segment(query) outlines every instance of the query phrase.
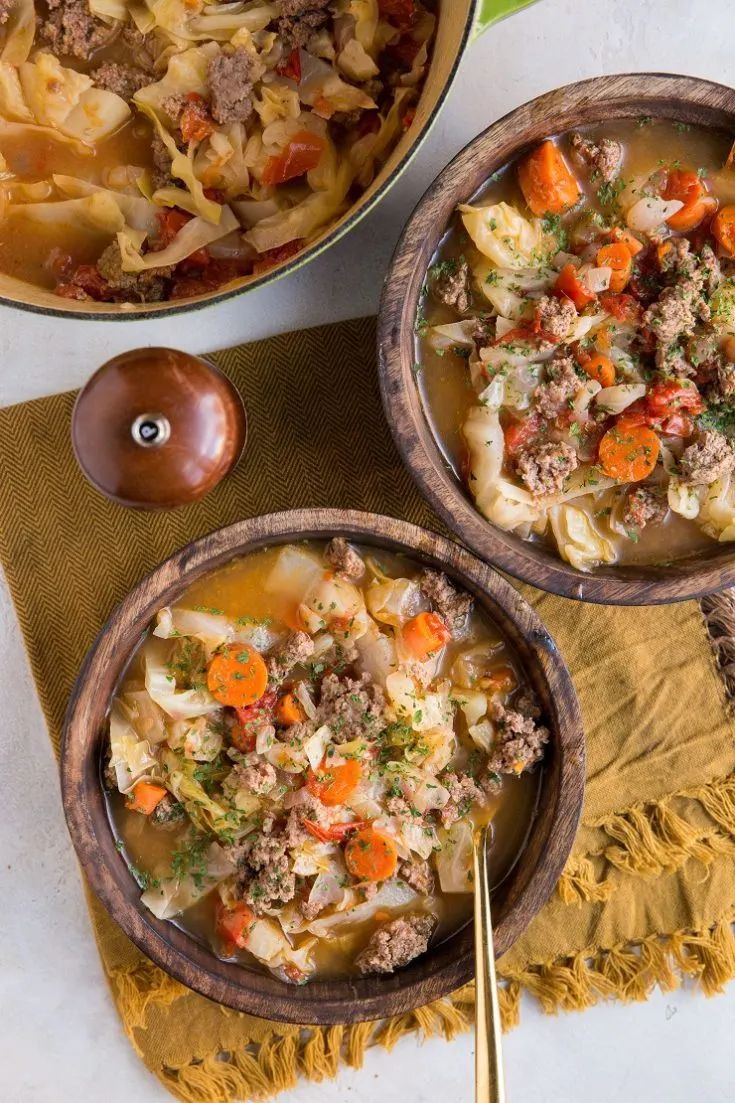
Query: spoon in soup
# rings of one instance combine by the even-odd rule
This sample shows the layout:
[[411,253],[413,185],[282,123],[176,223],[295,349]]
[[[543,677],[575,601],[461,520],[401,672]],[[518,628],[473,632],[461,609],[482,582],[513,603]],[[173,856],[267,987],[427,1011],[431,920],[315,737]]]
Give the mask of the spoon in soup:
[[487,823],[476,831],[473,838],[474,894],[474,924],[476,991],[475,1088],[475,1103],[506,1103],[501,1040],[501,1027],[491,918],[488,846],[492,836],[492,823]]

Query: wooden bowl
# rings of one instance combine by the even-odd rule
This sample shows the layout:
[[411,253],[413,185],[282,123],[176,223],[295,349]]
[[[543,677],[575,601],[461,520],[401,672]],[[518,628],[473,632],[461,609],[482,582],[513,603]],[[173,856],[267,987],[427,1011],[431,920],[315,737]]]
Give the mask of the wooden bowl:
[[381,389],[386,416],[403,459],[421,490],[447,524],[476,554],[520,579],[556,594],[592,602],[627,605],[667,603],[707,595],[735,584],[735,547],[715,544],[703,554],[662,567],[605,566],[587,574],[577,570],[539,543],[531,543],[493,525],[481,515],[443,456],[426,415],[415,377],[414,327],[419,298],[428,265],[458,204],[469,201],[490,175],[549,135],[610,119],[650,116],[719,129],[735,130],[735,89],[696,78],[653,74],[632,74],[597,78],[569,85],[544,95],[511,112],[475,139],[444,169],[419,202],[400,239],[385,283],[379,315],[378,337]]
[[401,521],[371,514],[337,510],[298,510],[251,519],[216,532],[185,547],[143,580],[113,612],[86,657],[68,706],[62,747],[61,774],[64,811],[79,860],[96,894],[122,929],[149,958],[185,985],[227,1006],[271,1019],[308,1024],[327,1024],[370,1020],[404,1012],[445,995],[469,981],[474,973],[472,929],[468,926],[393,976],[314,981],[302,987],[287,985],[271,975],[219,960],[209,949],[169,922],[158,920],[140,904],[140,891],[115,845],[102,791],[101,764],[110,702],[127,663],[159,607],[172,603],[195,581],[236,557],[270,545],[342,534],[362,543],[404,552],[419,562],[440,568],[475,597],[514,649],[542,705],[552,734],[544,768],[537,812],[527,846],[494,898],[496,953],[506,952],[552,892],[572,845],[582,805],[585,770],[584,740],[577,700],[566,666],[536,614],[503,578],[451,541]]
[[460,62],[475,30],[482,30],[498,20],[529,4],[533,0],[447,0],[440,5],[430,66],[414,119],[370,185],[337,220],[328,224],[311,244],[295,257],[279,264],[260,276],[242,278],[214,291],[169,302],[108,304],[62,299],[52,293],[0,272],[0,302],[51,316],[112,320],[143,318],[184,312],[227,299],[264,285],[302,266],[340,238],[377,204],[399,177],[422,144],[444,103],[455,77]]

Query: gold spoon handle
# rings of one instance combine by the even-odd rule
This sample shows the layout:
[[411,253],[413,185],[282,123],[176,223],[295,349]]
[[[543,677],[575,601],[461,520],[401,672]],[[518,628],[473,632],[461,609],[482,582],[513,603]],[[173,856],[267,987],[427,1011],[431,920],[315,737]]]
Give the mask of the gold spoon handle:
[[500,1016],[493,944],[487,852],[490,825],[486,825],[475,835],[474,854],[474,923],[476,978],[475,1103],[506,1103],[502,1057]]

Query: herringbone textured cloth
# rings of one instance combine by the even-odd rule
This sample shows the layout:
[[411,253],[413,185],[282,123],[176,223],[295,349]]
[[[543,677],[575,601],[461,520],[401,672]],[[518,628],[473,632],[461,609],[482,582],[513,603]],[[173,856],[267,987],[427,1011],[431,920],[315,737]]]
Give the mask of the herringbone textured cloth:
[[[583,606],[522,587],[554,635],[572,670],[581,701],[588,742],[588,785],[582,829],[556,895],[501,964],[505,1021],[516,1021],[521,990],[534,993],[548,1010],[585,1007],[601,996],[643,999],[654,984],[672,986],[683,971],[712,993],[735,973],[735,943],[730,925],[735,911],[735,750],[723,682],[715,666],[711,635],[726,670],[732,661],[735,608],[730,595],[709,601],[706,622],[697,604],[639,610]],[[0,411],[0,556],[10,586],[54,747],[57,751],[66,700],[87,647],[116,602],[155,564],[189,540],[243,517],[298,506],[342,506],[388,513],[426,526],[440,528],[402,467],[383,419],[376,381],[373,320],[360,320],[271,339],[216,355],[243,395],[252,421],[248,452],[234,474],[201,503],[169,513],[136,513],[108,503],[84,481],[73,458],[68,431],[74,395],[64,394]],[[391,1022],[305,1031],[229,1012],[183,989],[140,955],[92,900],[93,929],[128,1036],[147,1065],[176,1096],[192,1103],[228,1103],[236,1098],[263,1097],[291,1084],[298,1072],[317,1079],[335,1073],[341,1061],[358,1064],[366,1044],[391,1044],[406,1030],[452,1033],[471,1022],[472,988]]]

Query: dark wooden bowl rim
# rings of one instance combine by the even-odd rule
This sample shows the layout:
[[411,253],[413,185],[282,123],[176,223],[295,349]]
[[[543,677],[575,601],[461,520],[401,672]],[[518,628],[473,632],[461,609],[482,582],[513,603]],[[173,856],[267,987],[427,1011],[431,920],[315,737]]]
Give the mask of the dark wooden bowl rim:
[[568,670],[540,619],[509,583],[454,542],[399,520],[355,511],[305,509],[253,518],[215,532],[181,549],[136,586],[110,616],[87,654],[70,699],[64,727],[61,764],[62,799],[69,830],[81,864],[97,896],[120,927],[147,956],[177,980],[215,1001],[268,1019],[308,1024],[331,1024],[376,1019],[414,1009],[452,991],[472,979],[474,972],[471,925],[465,928],[394,976],[314,981],[302,987],[288,986],[271,976],[218,960],[210,950],[169,922],[156,920],[139,902],[140,892],[122,856],[116,851],[100,782],[100,758],[110,701],[132,653],[159,607],[173,602],[193,582],[236,557],[271,544],[342,534],[361,542],[403,552],[420,562],[440,567],[476,597],[515,651],[543,705],[552,733],[533,830],[516,867],[497,892],[495,941],[498,955],[508,950],[549,896],[570,852],[581,810],[585,773],[584,741],[579,708]]
[[660,604],[704,596],[735,584],[735,548],[717,544],[701,555],[662,566],[601,567],[590,573],[580,572],[541,544],[528,542],[493,525],[480,514],[444,458],[427,418],[414,373],[414,324],[426,270],[458,203],[469,201],[490,175],[549,135],[608,119],[635,117],[665,118],[717,129],[735,130],[735,89],[693,77],[644,73],[599,77],[566,86],[536,98],[506,115],[467,145],[433,182],[417,205],[397,245],[384,286],[379,313],[378,340],[380,383],[385,413],[398,448],[421,491],[453,531],[478,555],[522,580],[553,593],[590,602],[626,605]]

